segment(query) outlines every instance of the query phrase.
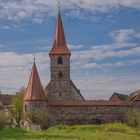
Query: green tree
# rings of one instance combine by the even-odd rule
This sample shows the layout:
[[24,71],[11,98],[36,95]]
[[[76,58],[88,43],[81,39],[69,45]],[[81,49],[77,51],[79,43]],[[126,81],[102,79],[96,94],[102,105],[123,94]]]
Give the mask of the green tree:
[[128,125],[132,127],[136,127],[140,126],[140,111],[139,111],[135,109],[132,109],[128,111],[125,116],[125,121]]
[[20,122],[23,117],[23,99],[25,91],[25,88],[21,87],[23,88],[19,89],[19,90],[13,98],[12,101],[12,108],[11,112],[13,120],[16,122],[17,127],[21,126],[20,125]]
[[40,125],[43,129],[46,125],[48,120],[48,113],[45,109],[45,111],[40,109],[41,108],[35,108],[37,109],[32,109],[26,114],[26,118],[30,120],[32,124]]
[[9,120],[4,111],[0,111],[0,129],[4,128],[8,122],[8,120]]

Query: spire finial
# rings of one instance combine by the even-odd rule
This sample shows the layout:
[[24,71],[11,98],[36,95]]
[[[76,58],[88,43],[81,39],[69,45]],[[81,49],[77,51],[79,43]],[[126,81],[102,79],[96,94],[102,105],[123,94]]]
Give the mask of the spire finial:
[[34,64],[36,59],[35,58],[35,53],[33,56],[33,60]]
[[58,13],[60,10],[60,2],[62,1],[58,0]]

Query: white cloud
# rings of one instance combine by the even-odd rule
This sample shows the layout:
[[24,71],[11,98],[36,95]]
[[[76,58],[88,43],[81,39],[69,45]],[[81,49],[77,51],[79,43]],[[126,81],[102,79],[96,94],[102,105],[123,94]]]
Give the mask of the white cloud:
[[[88,99],[105,99],[109,98],[114,91],[120,92],[123,93],[127,93],[127,94],[133,91],[138,89],[140,86],[140,76],[139,76],[135,74],[119,74],[113,75],[115,74],[92,73],[92,71],[88,73],[86,72],[79,73],[80,70],[84,71],[84,69],[89,68],[91,69],[96,67],[102,69],[106,67],[109,67],[131,65],[135,64],[140,63],[140,59],[136,60],[124,61],[116,62],[115,64],[111,63],[103,64],[92,63],[90,64],[84,64],[85,62],[81,65],[81,67],[73,62],[71,65],[72,71],[71,76],[72,74],[72,78],[76,84],[80,89],[83,95]],[[0,82],[1,90],[6,93],[12,93],[18,90],[21,86],[25,86],[26,87],[28,82],[31,69],[33,61],[33,55],[31,54],[19,54],[11,52],[1,52],[0,55]],[[50,63],[49,58],[45,51],[40,53],[36,53],[36,63],[40,76],[41,81],[43,86],[46,86],[49,81],[50,77]],[[80,64],[79,60],[75,60],[76,62]]]
[[[104,45],[99,45],[88,47],[88,48],[83,45],[67,45],[73,50],[72,55],[72,62],[71,66],[72,72],[71,74],[73,79],[81,90],[84,96],[89,99],[100,99],[107,98],[111,96],[112,92],[116,91],[124,93],[129,93],[133,91],[133,90],[137,90],[140,86],[140,76],[136,74],[126,74],[119,72],[122,74],[111,74],[110,71],[105,73],[100,70],[108,69],[135,65],[140,63],[140,58],[134,59],[122,60],[116,60],[113,62],[106,62],[102,61],[107,58],[118,58],[122,57],[135,56],[139,57],[140,52],[140,48],[137,44],[133,45],[133,39],[135,37],[139,34],[132,29],[123,29],[121,30],[112,32],[111,37],[113,37],[113,43]],[[29,78],[29,74],[30,74],[33,61],[33,54],[19,54],[12,52],[0,52],[0,86],[2,91],[10,93],[15,91],[22,86],[27,86]],[[50,77],[50,62],[47,53],[43,51],[35,54],[36,58],[36,62],[37,66],[43,86],[46,86],[49,81]],[[127,45],[118,46],[117,44],[120,44],[120,42]],[[101,71],[101,73],[98,72]]]
[[95,74],[87,74],[89,75],[83,74],[84,75],[78,74],[80,75],[73,74],[72,78],[76,84],[83,94],[86,99],[109,99],[113,93],[114,92],[118,92],[123,94],[127,94],[127,95],[134,91],[139,90],[140,84],[140,77],[139,75],[131,74]]
[[[95,61],[96,60],[102,60],[108,58],[118,58],[132,56],[139,56],[140,52],[140,46],[137,45],[139,44],[133,43],[133,39],[135,39],[138,34],[139,36],[139,33],[138,33],[132,29],[120,29],[122,30],[114,31],[108,35],[113,38],[113,42],[110,44],[99,45],[91,46],[90,46],[88,50],[86,47],[82,47],[82,48],[86,48],[79,51],[74,52],[73,57],[73,59],[80,60],[82,60],[87,61],[91,59]],[[76,46],[75,47],[76,49]]]
[[33,21],[34,23],[41,24],[44,22],[43,19],[39,18],[34,18]]
[[122,30],[115,31],[111,33],[110,32],[110,36],[114,39],[114,46],[118,47],[116,48],[134,46],[136,45],[134,43],[130,43],[131,40],[132,42],[133,37],[131,36],[135,36],[139,33],[137,33],[132,29],[120,29]]
[[[27,85],[33,62],[33,54],[19,54],[11,52],[1,52],[0,55],[0,85],[1,89],[3,92],[12,94],[12,92],[14,92],[18,90],[21,86],[27,86]],[[38,53],[34,56],[36,56],[36,64],[38,68],[38,72],[39,71],[42,83],[42,85],[46,85],[49,80],[49,59],[46,55],[46,53]]]
[[[41,17],[45,15],[56,15],[57,10],[56,9],[57,5],[57,1],[43,0],[20,0],[22,1],[14,0],[0,0],[0,18],[6,18],[10,20],[19,20],[31,17]],[[64,0],[66,1],[62,1],[61,4],[63,10],[69,9],[69,13],[65,13],[67,14],[81,18],[80,13],[80,9],[83,9],[83,11],[88,12],[106,12],[113,8],[117,8],[116,9],[120,6],[128,7],[133,8],[140,9],[140,1],[138,0],[103,0],[76,0],[78,1],[72,0]],[[97,16],[91,15],[94,19],[98,21],[99,20]]]

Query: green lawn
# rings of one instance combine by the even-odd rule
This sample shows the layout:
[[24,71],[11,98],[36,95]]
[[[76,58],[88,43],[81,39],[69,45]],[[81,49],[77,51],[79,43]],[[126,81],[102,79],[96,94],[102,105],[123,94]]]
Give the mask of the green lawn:
[[92,125],[73,125],[75,126],[60,125],[53,127],[52,127],[45,131],[27,131],[20,129],[6,129],[0,130],[0,140],[140,140],[140,128],[135,129],[127,126],[127,125],[119,123],[115,123],[113,124]]

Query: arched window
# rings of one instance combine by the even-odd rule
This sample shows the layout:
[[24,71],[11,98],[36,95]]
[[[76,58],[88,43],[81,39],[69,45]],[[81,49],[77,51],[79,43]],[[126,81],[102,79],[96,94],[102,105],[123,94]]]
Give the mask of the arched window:
[[62,57],[58,57],[57,62],[59,64],[63,64],[63,60]]
[[63,76],[62,71],[59,71],[59,78],[62,78]]

